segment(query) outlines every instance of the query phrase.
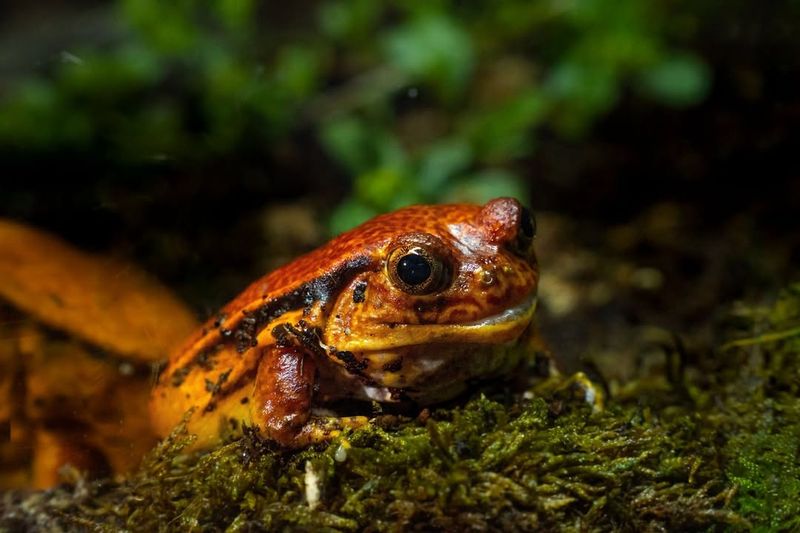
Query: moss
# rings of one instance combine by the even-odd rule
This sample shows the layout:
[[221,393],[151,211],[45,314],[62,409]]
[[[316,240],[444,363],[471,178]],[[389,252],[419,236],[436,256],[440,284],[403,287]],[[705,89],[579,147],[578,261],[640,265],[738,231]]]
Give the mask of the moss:
[[750,331],[750,335],[726,343],[724,352],[738,356],[743,369],[739,374],[735,390],[729,389],[731,418],[737,421],[722,451],[725,458],[725,474],[728,480],[739,488],[733,507],[744,516],[748,516],[759,531],[797,531],[800,527],[800,452],[800,326],[800,283],[786,289],[774,305],[768,308],[748,310],[744,324]]
[[725,447],[725,452],[731,457],[725,469],[728,479],[739,488],[735,504],[740,513],[751,517],[761,531],[797,531],[800,527],[800,501],[797,497],[800,492],[800,463],[797,458],[800,450],[800,406],[796,400],[786,402],[785,406],[776,405],[771,402],[765,405],[767,411],[756,432],[751,434],[744,433],[734,436]]
[[[207,454],[182,455],[181,451],[192,438],[179,429],[148,456],[140,470],[128,480],[88,482],[76,477],[75,483],[43,494],[8,494],[0,507],[0,527],[37,526],[44,529],[130,530],[251,531],[286,529],[324,531],[435,529],[546,530],[797,530],[800,524],[800,400],[797,396],[800,337],[769,338],[770,332],[789,331],[800,320],[800,289],[792,287],[772,306],[740,313],[726,323],[720,349],[692,355],[693,372],[683,366],[657,389],[645,381],[631,384],[624,399],[610,398],[608,407],[598,413],[568,389],[575,383],[556,376],[520,396],[487,388],[454,407],[425,411],[415,419],[385,416],[322,447],[286,452],[258,439],[253,431]],[[318,499],[308,492],[309,484],[319,491]]]

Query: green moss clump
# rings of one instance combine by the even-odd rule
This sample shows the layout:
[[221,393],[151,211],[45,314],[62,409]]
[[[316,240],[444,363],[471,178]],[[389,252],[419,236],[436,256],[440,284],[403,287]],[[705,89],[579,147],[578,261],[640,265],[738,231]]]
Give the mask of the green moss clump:
[[800,403],[795,400],[782,405],[773,401],[764,405],[767,410],[759,428],[754,434],[741,433],[732,438],[727,444],[724,451],[731,458],[726,467],[726,475],[739,489],[735,502],[737,510],[742,514],[750,517],[760,531],[800,531],[800,462],[797,457],[800,450]]
[[723,352],[737,356],[742,368],[737,379],[727,386],[731,414],[739,416],[738,426],[729,436],[723,450],[726,478],[739,489],[733,504],[736,510],[751,520],[759,531],[795,531],[800,529],[800,409],[800,283],[787,288],[773,306],[765,308],[742,309],[740,313],[747,336],[733,340],[723,346]]
[[793,287],[773,306],[740,315],[718,350],[692,358],[695,369],[657,389],[643,384],[638,393],[610,399],[607,409],[597,412],[570,391],[568,378],[553,378],[520,396],[485,389],[460,406],[426,411],[415,419],[381,416],[368,427],[348,433],[326,446],[299,451],[281,450],[260,440],[251,429],[242,437],[206,454],[181,454],[191,437],[178,430],[146,459],[141,469],[127,481],[82,481],[41,494],[7,494],[0,506],[0,528],[27,527],[102,530],[258,531],[263,530],[394,531],[422,528],[429,530],[705,530],[795,531],[800,525],[800,400],[797,395],[800,336],[772,334],[790,330],[800,321],[800,287]]

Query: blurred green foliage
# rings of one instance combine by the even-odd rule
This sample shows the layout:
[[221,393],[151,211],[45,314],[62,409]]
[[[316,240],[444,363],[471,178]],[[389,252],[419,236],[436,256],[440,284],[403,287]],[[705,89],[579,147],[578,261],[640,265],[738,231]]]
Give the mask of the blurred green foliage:
[[119,36],[113,45],[72,50],[50,71],[35,79],[22,80],[0,100],[0,147],[35,153],[57,150],[85,151],[119,165],[145,160],[201,163],[250,151],[265,151],[300,128],[311,128],[326,152],[353,181],[352,194],[334,213],[331,230],[340,231],[373,214],[412,202],[485,199],[496,195],[528,196],[521,163],[535,151],[537,134],[543,131],[570,139],[583,135],[591,125],[613,108],[626,90],[671,106],[687,106],[701,101],[709,88],[710,74],[702,60],[675,44],[692,32],[692,14],[673,2],[628,0],[501,0],[460,3],[445,1],[330,0],[279,9],[257,0],[181,1],[117,0]]

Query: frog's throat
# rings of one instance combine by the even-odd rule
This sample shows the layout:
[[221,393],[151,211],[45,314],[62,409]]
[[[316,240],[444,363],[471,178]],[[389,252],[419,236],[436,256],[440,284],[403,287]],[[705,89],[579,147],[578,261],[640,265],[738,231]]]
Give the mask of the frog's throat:
[[385,350],[415,345],[438,343],[460,343],[497,344],[517,340],[531,322],[537,303],[536,294],[531,294],[519,304],[498,314],[475,321],[461,324],[415,324],[375,325],[368,328],[361,335],[350,338],[335,347],[339,351],[362,352]]

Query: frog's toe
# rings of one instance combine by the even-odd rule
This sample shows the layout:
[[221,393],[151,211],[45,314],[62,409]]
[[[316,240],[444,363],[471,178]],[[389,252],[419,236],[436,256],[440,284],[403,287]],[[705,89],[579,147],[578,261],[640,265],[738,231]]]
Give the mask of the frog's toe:
[[369,423],[369,419],[365,416],[333,417],[312,416],[300,432],[295,438],[294,443],[299,446],[305,446],[315,444],[328,442],[337,437],[344,431],[350,429],[357,429],[365,426]]

